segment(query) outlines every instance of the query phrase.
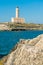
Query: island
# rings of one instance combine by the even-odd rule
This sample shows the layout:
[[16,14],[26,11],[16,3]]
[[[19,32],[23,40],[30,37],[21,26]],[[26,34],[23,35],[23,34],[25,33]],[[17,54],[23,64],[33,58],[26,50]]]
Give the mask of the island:
[[31,23],[16,23],[12,22],[14,23],[10,22],[3,22],[5,23],[0,23],[0,31],[19,31],[32,30],[43,30],[43,24],[39,24]]

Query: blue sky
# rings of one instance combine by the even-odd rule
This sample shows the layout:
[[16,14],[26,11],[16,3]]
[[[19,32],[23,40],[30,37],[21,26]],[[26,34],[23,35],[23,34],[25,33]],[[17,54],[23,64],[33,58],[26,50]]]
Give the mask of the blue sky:
[[15,9],[18,5],[20,12],[19,10],[19,15],[21,18],[25,18],[26,22],[29,23],[41,23],[42,25],[43,21],[43,0],[0,0],[0,22],[10,22],[12,17],[15,17]]

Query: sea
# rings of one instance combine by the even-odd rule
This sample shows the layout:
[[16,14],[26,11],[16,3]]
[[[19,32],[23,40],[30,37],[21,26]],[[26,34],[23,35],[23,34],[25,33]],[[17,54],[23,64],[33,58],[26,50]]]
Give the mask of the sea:
[[0,58],[10,53],[10,52],[17,43],[18,41],[19,43],[20,39],[31,39],[36,37],[41,34],[43,34],[43,30],[30,30],[26,31],[0,31]]

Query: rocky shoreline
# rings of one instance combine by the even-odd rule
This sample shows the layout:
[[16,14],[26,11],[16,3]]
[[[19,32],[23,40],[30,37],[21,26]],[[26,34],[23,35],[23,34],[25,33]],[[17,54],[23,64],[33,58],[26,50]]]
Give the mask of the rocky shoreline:
[[26,40],[22,39],[24,40],[21,39],[18,43],[12,50],[10,53],[11,54],[9,54],[3,58],[2,59],[1,61],[3,61],[3,64],[6,65],[43,65],[43,34],[40,35],[35,38]]
[[6,23],[0,23],[0,31],[19,31],[32,30],[43,30],[43,24],[39,24],[29,23],[22,23],[24,24],[18,23],[14,23],[8,22]]

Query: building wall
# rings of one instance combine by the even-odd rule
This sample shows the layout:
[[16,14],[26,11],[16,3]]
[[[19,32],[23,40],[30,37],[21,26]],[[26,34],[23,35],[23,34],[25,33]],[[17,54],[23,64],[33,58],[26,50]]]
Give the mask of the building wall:
[[23,18],[12,18],[12,20],[11,21],[15,23],[24,23],[25,22]]

